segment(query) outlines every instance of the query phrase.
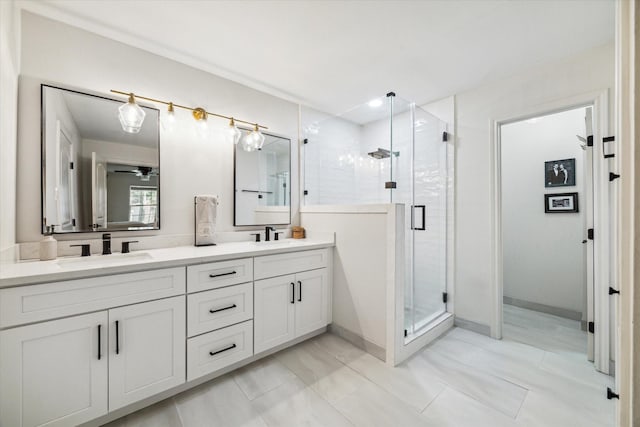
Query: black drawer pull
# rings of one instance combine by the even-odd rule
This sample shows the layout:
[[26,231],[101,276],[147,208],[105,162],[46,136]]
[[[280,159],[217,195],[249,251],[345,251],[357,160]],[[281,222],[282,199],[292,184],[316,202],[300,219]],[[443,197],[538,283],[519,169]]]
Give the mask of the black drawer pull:
[[291,282],[291,299],[290,303],[293,304],[295,304],[295,286],[294,282]]
[[303,282],[299,281],[298,280],[299,290],[298,302],[301,302],[302,300],[302,283]]
[[210,309],[209,312],[213,314],[214,313],[231,309],[235,308],[238,306],[235,304],[230,305],[232,306],[223,307],[225,308],[215,309]]
[[101,360],[101,326],[103,325],[99,324],[98,327],[98,350],[97,359],[100,360]]
[[115,321],[115,325],[116,331],[115,329],[116,339],[116,354],[119,354],[120,349],[119,346],[119,321]]
[[235,343],[223,349],[213,352],[209,352],[210,356],[213,356],[218,354],[232,349],[237,347]]
[[234,271],[230,272],[217,274],[209,274],[210,279],[211,278],[214,278],[223,276],[232,275],[236,274],[236,271]]

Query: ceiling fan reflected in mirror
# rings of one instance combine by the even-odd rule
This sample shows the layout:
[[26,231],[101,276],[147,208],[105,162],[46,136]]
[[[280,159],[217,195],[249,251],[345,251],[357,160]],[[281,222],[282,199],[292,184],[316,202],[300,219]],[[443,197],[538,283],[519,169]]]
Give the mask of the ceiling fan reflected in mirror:
[[116,173],[122,173],[133,174],[140,178],[141,181],[149,181],[151,176],[158,176],[158,172],[156,168],[151,167],[147,166],[138,166],[134,169],[128,170],[115,170]]

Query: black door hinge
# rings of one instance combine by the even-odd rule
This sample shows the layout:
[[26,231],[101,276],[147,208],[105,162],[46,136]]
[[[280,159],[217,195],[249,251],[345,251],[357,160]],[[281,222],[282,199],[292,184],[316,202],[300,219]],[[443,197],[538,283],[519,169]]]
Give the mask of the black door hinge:
[[620,178],[620,175],[612,172],[610,172],[609,175],[609,181],[611,182],[615,180],[616,179]]
[[303,144],[308,144],[308,142],[309,142],[307,138],[306,138],[304,139],[303,140]]
[[615,154],[606,154],[605,151],[605,143],[613,142],[615,141],[615,137],[613,136],[609,136],[611,137],[605,137],[602,139],[603,145],[602,144],[603,156],[605,158],[614,158],[615,156]]
[[607,399],[611,400],[612,399],[619,399],[619,394],[615,393],[611,388],[607,387]]
[[404,329],[404,337],[407,337],[408,335],[408,330],[406,329]]
[[587,326],[588,332],[593,334],[595,331],[595,325],[593,321],[589,322],[588,323],[588,328]]
[[444,142],[448,141],[448,134],[445,130],[442,135],[442,141]]
[[72,171],[74,168],[74,162],[70,162],[70,165],[69,167]]
[[390,182],[385,182],[385,189],[393,189],[397,188],[397,183],[393,181],[388,181]]
[[304,196],[308,195],[308,190],[304,190],[303,193],[303,195],[306,195]]
[[620,291],[613,288],[614,287],[609,287],[608,293],[609,295],[620,294]]
[[594,240],[594,230],[595,229],[591,228],[587,230],[587,238],[590,240]]
[[593,135],[588,135],[587,138],[587,146],[589,147],[593,147]]
[[76,220],[75,218],[71,220],[71,223],[74,228],[76,225]]
[[442,294],[442,298],[443,302],[444,303],[446,304],[448,300],[448,294],[447,292],[443,292]]

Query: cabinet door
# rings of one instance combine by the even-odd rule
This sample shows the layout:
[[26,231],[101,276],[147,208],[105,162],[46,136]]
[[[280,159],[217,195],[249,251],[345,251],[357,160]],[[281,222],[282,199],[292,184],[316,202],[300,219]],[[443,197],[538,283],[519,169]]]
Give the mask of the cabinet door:
[[0,403],[0,425],[25,427],[42,426],[64,426],[77,425],[107,413],[107,383],[108,369],[106,351],[107,311],[25,326],[0,332]]
[[295,275],[291,275],[257,281],[254,285],[254,353],[256,354],[291,340],[295,337],[294,324],[294,310],[295,304],[294,297]]
[[328,278],[327,269],[320,269],[296,274],[295,291],[295,338],[322,328],[327,325],[328,299]]
[[109,411],[114,410],[181,384],[185,382],[186,369],[185,364],[185,332],[186,328],[185,311],[185,296],[171,298],[128,306],[109,310]]

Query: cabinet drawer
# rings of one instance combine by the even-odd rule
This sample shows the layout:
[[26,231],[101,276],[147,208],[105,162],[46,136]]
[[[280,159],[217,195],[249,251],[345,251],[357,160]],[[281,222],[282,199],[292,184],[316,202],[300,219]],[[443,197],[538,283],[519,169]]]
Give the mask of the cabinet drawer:
[[82,313],[178,295],[185,293],[185,267],[164,269],[73,280],[5,289],[0,290],[0,327],[4,327]]
[[216,371],[245,359],[253,355],[253,320],[249,321],[192,338],[187,340],[187,381],[193,380],[202,376]]
[[242,259],[202,264],[187,267],[187,286],[188,292],[194,292],[212,289],[253,281],[253,258]]
[[295,273],[297,272],[327,267],[328,261],[328,249],[321,249],[319,250],[301,251],[299,252],[256,257],[254,266],[255,270],[255,280],[260,279]]
[[189,295],[187,300],[188,318],[188,335],[191,336],[218,329],[234,324],[242,322],[253,318],[253,283],[248,283],[237,285]]

